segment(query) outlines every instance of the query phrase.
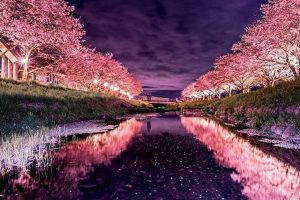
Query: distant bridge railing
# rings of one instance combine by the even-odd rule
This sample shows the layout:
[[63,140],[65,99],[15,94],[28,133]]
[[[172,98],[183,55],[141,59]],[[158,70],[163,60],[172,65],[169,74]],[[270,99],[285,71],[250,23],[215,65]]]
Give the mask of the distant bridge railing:
[[176,102],[174,101],[145,101],[152,104],[170,104]]

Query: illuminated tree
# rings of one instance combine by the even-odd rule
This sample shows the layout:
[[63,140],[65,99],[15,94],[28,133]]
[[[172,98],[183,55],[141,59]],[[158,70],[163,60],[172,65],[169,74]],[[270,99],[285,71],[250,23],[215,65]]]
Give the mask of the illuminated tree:
[[99,91],[104,91],[114,93],[123,96],[127,96],[131,98],[140,94],[142,89],[140,82],[136,79],[128,72],[127,68],[117,61],[113,59],[112,54],[106,54],[96,53],[92,50],[83,48],[75,55],[65,59],[60,63],[60,67],[58,69],[62,71],[66,74],[66,78],[64,84],[69,87],[86,90]]
[[300,2],[297,0],[270,0],[270,3],[262,7],[263,15],[262,19],[249,27],[246,31],[246,33],[238,44],[234,45],[233,50],[238,51],[250,51],[254,52],[262,67],[265,72],[269,70],[268,74],[272,81],[272,77],[276,77],[281,76],[283,79],[289,76],[298,77],[300,76],[300,11]]
[[234,54],[228,54],[217,59],[215,63],[215,69],[219,71],[219,78],[224,81],[223,84],[229,84],[234,85],[235,88],[240,90],[243,92],[247,92],[250,88],[255,82],[256,77],[255,76],[257,73],[257,66],[254,59],[249,55],[248,55],[241,53],[236,53]]
[[48,56],[54,55],[53,51],[63,54],[69,53],[70,49],[65,47],[71,45],[80,45],[81,39],[84,33],[78,19],[75,19],[71,14],[74,9],[62,0],[3,0],[0,3],[0,36],[10,42],[12,46],[17,46],[21,51],[23,55],[24,68],[23,73],[23,80],[27,80],[30,72],[29,69],[29,65],[32,57],[41,56],[42,53],[47,54],[50,50],[53,54],[48,54]]

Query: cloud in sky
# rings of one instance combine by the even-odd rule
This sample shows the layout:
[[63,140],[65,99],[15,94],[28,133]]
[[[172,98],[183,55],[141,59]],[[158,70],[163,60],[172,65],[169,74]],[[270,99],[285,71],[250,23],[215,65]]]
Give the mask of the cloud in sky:
[[92,47],[96,47],[99,52],[110,52],[114,54],[115,58],[119,60],[141,81],[145,91],[148,91],[158,95],[163,95],[171,97],[178,96],[180,92],[183,88],[204,73],[211,69],[213,62],[215,58],[228,52],[234,42],[238,41],[246,26],[253,22],[260,17],[260,5],[266,3],[267,0],[188,0],[111,0],[107,1],[101,0],[70,0],[71,4],[76,6],[76,14],[80,16],[85,25],[87,33],[86,39],[88,44]]

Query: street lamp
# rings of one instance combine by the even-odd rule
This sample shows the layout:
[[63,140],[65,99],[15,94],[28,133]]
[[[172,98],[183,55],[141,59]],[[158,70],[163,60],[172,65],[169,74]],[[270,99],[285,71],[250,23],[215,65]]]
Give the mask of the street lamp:
[[27,59],[25,58],[23,58],[19,61],[23,64],[26,64],[27,63]]
[[102,85],[104,85],[104,87],[108,87],[109,85],[110,84],[106,82]]
[[122,90],[120,90],[120,92],[122,95],[126,95],[126,92]]
[[94,79],[93,83],[96,85],[100,82],[99,81],[98,79]]
[[121,89],[117,86],[115,86],[114,91],[119,91]]

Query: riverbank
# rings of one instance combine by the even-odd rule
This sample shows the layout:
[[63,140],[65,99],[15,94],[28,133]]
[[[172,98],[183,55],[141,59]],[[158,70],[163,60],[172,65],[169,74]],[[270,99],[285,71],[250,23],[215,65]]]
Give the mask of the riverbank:
[[[228,128],[212,118],[206,117],[191,117],[173,114],[144,115],[144,120],[132,118],[122,122],[116,129],[101,133],[82,134],[70,135],[69,139],[62,142],[58,140],[42,140],[37,137],[37,143],[49,147],[48,142],[52,142],[52,146],[39,154],[35,148],[31,148],[26,135],[19,136],[11,140],[15,147],[33,150],[29,158],[41,159],[19,173],[9,176],[0,183],[0,197],[7,199],[31,199],[35,198],[52,199],[181,199],[268,199],[299,199],[299,151],[287,148],[276,148],[258,139],[237,133]],[[17,155],[25,156],[21,150],[7,152],[12,149],[2,145],[2,160],[20,164],[29,163],[24,160],[17,160]],[[70,126],[72,133],[80,133],[79,129],[74,132],[74,126],[79,128],[86,132],[94,122],[89,122]],[[57,136],[57,132],[53,132],[54,133],[47,136]],[[10,148],[11,144],[7,144]]]
[[185,103],[181,108],[200,108],[205,113],[212,114],[219,118],[224,122],[233,124],[238,128],[248,128],[266,132],[284,138],[295,136],[300,134],[300,79],[288,82],[281,83],[273,87],[261,89],[259,90],[244,94],[240,94],[222,99],[218,100]]
[[37,127],[42,125],[44,126],[55,125],[75,121],[91,119],[108,118],[132,112],[136,112],[141,110],[145,111],[148,109],[148,105],[137,101],[124,100],[112,95],[90,92],[79,91],[60,87],[48,86],[41,85],[34,82],[19,82],[8,80],[0,80],[0,129],[2,133],[4,132]]

